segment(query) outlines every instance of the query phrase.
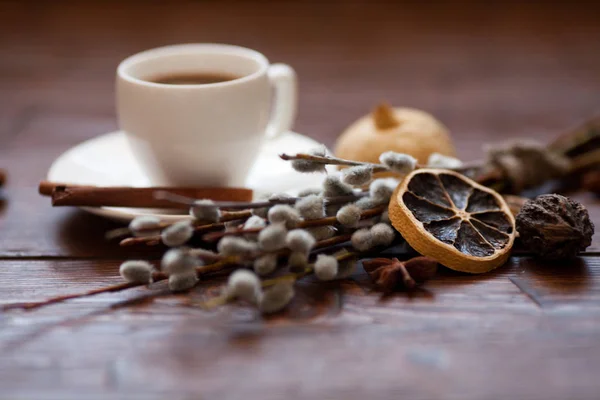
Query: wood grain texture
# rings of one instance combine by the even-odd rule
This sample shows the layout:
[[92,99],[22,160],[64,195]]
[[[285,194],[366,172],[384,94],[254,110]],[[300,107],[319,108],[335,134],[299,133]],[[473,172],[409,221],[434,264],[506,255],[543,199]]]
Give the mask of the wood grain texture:
[[[297,71],[300,83],[300,111],[295,129],[331,146],[340,131],[380,101],[429,110],[452,130],[461,157],[469,161],[480,157],[482,144],[514,137],[532,137],[544,141],[600,111],[600,30],[598,5],[525,2],[429,4],[355,1],[255,2],[67,2],[4,1],[0,5],[0,167],[9,173],[8,185],[0,191],[0,303],[37,300],[121,282],[116,271],[122,259],[142,257],[156,261],[161,253],[119,248],[101,239],[115,224],[74,210],[54,208],[35,191],[54,158],[76,143],[117,128],[114,107],[114,71],[121,58],[151,47],[184,42],[225,42],[256,48],[275,62],[289,62]],[[161,296],[141,304],[110,309],[110,305],[149,293],[145,287],[78,300],[28,313],[13,312],[0,314],[0,398],[29,399],[198,399],[308,399],[319,398],[378,399],[597,399],[600,386],[596,375],[600,365],[600,247],[597,235],[588,254],[573,263],[541,264],[526,257],[515,257],[505,266],[487,275],[474,277],[445,270],[412,297],[401,293],[384,299],[374,292],[363,270],[346,282],[322,284],[306,278],[288,312],[264,320],[244,306],[230,306],[211,312],[180,305],[183,296]],[[215,294],[223,281],[216,279],[201,284],[191,295],[196,299]],[[600,225],[600,207],[594,195],[576,195],[588,206],[592,220]]]

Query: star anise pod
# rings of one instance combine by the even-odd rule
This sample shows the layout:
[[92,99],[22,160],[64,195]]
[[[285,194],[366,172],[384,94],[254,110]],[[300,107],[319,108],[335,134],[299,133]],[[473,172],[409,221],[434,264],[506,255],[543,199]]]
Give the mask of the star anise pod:
[[418,256],[406,261],[400,261],[396,258],[389,259],[385,258],[376,258],[362,262],[364,268],[379,290],[385,293],[389,293],[401,287],[411,290],[419,283],[427,280],[433,277],[437,270],[437,261],[429,257]]

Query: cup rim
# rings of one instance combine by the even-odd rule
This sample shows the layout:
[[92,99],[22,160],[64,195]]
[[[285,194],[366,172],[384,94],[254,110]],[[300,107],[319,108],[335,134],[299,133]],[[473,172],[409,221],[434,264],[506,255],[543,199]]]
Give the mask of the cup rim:
[[[252,80],[266,73],[269,63],[268,59],[261,53],[255,50],[239,46],[226,44],[212,43],[190,43],[159,47],[147,50],[131,55],[120,62],[117,68],[117,74],[119,78],[129,82],[145,86],[178,89],[184,89],[210,87],[223,86],[228,86]],[[134,76],[127,71],[132,65],[157,58],[163,55],[168,55],[198,53],[223,53],[244,56],[251,58],[259,64],[259,69],[252,73],[232,80],[221,82],[197,84],[179,84],[177,85],[153,82],[138,78]]]

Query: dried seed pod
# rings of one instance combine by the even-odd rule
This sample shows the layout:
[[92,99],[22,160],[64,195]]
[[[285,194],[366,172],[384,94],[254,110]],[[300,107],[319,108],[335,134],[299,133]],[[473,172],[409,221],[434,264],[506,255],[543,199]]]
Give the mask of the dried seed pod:
[[594,231],[594,227],[584,206],[573,200],[557,194],[540,195],[534,200],[527,201],[517,216],[516,224],[520,239],[525,248],[541,258],[549,260],[558,260],[571,258],[587,248],[591,243]]
[[242,238],[233,236],[225,236],[218,242],[217,249],[221,255],[226,256],[249,256],[253,254],[258,251],[258,247],[256,243],[250,242]]
[[356,231],[352,234],[351,241],[352,246],[357,250],[363,252],[370,250],[373,246],[373,240],[372,235],[369,229],[364,228]]
[[257,275],[247,270],[239,269],[232,273],[229,277],[227,285],[227,295],[231,298],[237,298],[254,303],[257,301],[262,292],[260,280]]
[[267,251],[276,251],[281,249],[285,247],[286,241],[287,230],[283,224],[272,224],[261,230],[258,236],[258,241],[260,246],[262,250]]
[[370,182],[372,178],[373,172],[373,167],[370,165],[361,165],[357,166],[354,166],[343,170],[343,175],[342,179],[344,183],[355,186],[359,186],[364,185]]
[[194,270],[197,265],[202,265],[201,261],[189,255],[186,250],[176,248],[168,250],[163,256],[161,262],[161,269],[169,274],[186,273]]
[[183,245],[191,239],[194,233],[194,229],[189,219],[184,221],[179,221],[173,224],[162,231],[161,235],[161,239],[163,243],[167,246],[171,247],[175,247]]
[[130,260],[122,263],[119,269],[120,274],[127,282],[143,284],[147,284],[152,283],[152,274],[153,266],[146,261],[140,260]]
[[190,215],[196,219],[196,220],[210,223],[214,223],[219,221],[221,214],[220,209],[216,206],[212,200],[208,199],[202,199],[194,202],[194,203],[190,208]]
[[269,209],[268,214],[268,219],[271,224],[283,223],[289,229],[294,228],[301,219],[301,218],[297,210],[292,207],[288,205],[276,205]]
[[328,175],[323,182],[323,197],[333,197],[348,196],[354,193],[352,186],[342,182],[337,175]]
[[277,266],[277,262],[278,258],[276,254],[266,254],[254,260],[253,268],[257,275],[262,276],[267,275],[271,273],[275,270]]
[[369,187],[370,197],[375,205],[379,205],[388,204],[392,195],[394,191],[398,185],[398,180],[391,178],[380,178],[382,179],[377,179],[371,183]]
[[183,272],[170,275],[168,279],[168,283],[169,289],[173,292],[179,292],[188,290],[192,288],[196,285],[199,280],[195,271],[190,271],[188,272]]
[[413,157],[407,154],[394,152],[392,151],[388,151],[381,154],[379,158],[380,162],[384,165],[391,171],[404,175],[409,173],[413,171],[417,164],[417,160]]
[[361,208],[354,204],[349,204],[344,206],[337,212],[336,217],[337,221],[342,225],[348,227],[355,227],[361,219],[361,214],[362,212]]
[[[310,160],[301,159],[297,160],[293,160],[291,163],[292,168],[298,172],[305,173],[322,172],[326,172],[325,164]],[[309,150],[306,154],[323,157],[326,156],[326,147],[323,145],[319,147]]]
[[335,257],[328,255],[323,254],[319,254],[314,265],[314,272],[318,279],[327,281],[333,279],[337,276],[338,272],[338,261]]
[[293,252],[298,252],[304,254],[308,254],[316,244],[316,240],[308,231],[301,229],[296,229],[289,232],[286,237],[286,247],[290,249]]
[[294,297],[294,290],[293,283],[283,282],[276,284],[263,292],[259,299],[259,309],[261,312],[266,314],[273,313],[280,311],[286,307]]
[[452,169],[460,168],[463,164],[462,161],[454,157],[449,156],[441,154],[436,152],[431,154],[428,159],[427,166],[429,168]]
[[414,288],[418,282],[422,282],[432,278],[435,274],[437,270],[437,261],[430,257],[416,257],[404,262],[399,261],[397,258],[390,259],[384,258],[379,258],[363,261],[363,267],[373,281],[377,288],[386,293],[392,292],[399,287],[410,289]]
[[302,198],[297,201],[295,205],[295,209],[297,210],[301,217],[307,220],[317,219],[325,217],[325,211],[323,199],[322,197],[315,195],[311,195]]
[[147,215],[139,216],[135,218],[131,221],[129,225],[129,229],[134,237],[143,237],[156,236],[160,234],[161,228],[161,221],[158,217]]
[[288,258],[288,266],[292,272],[301,272],[307,267],[308,263],[308,255],[303,252],[292,252]]
[[395,237],[396,232],[389,224],[383,223],[377,223],[370,228],[371,240],[373,246],[389,246],[393,241]]

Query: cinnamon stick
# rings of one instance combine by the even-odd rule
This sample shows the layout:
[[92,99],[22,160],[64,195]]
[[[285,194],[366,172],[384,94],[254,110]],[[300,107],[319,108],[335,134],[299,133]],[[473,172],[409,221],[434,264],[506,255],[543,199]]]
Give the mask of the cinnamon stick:
[[246,202],[252,200],[252,190],[243,188],[218,188],[214,187],[206,188],[158,187],[137,188],[129,187],[101,187],[65,184],[43,181],[39,184],[39,194],[52,196],[52,206],[81,206],[100,207],[104,206],[121,207],[187,209],[190,205],[179,204],[164,200],[155,198],[154,193],[158,191],[164,191],[198,199],[210,199],[216,201],[227,201]]

